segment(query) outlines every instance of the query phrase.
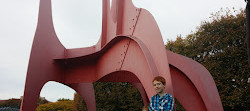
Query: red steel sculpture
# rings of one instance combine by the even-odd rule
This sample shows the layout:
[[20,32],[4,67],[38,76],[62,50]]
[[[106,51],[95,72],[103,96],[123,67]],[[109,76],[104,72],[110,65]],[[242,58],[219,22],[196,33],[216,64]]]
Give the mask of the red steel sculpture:
[[96,109],[94,90],[92,82],[129,82],[139,90],[143,99],[144,104],[148,103],[151,96],[155,94],[152,84],[153,77],[161,75],[166,79],[166,90],[173,95],[182,105],[188,111],[222,111],[223,109],[217,88],[211,75],[202,65],[189,58],[173,53],[165,49],[159,28],[152,15],[146,10],[141,8],[137,8],[133,5],[132,0],[113,0],[111,9],[110,6],[110,0],[103,0],[102,32],[100,39],[96,45],[90,47],[71,49],[67,49],[62,45],[58,39],[54,29],[52,19],[51,0],[40,0],[38,23],[30,57],[24,93],[21,107],[21,111],[35,111],[36,105],[42,88],[48,81],[55,81],[66,85],[72,88],[82,96],[89,111],[95,111]]

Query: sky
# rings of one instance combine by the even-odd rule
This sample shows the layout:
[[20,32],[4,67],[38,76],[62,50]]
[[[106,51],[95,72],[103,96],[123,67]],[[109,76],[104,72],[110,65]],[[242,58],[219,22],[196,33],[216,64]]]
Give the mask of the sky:
[[[0,100],[3,100],[11,98],[19,98],[23,95],[28,64],[32,44],[35,33],[37,23],[39,3],[39,0],[0,0]],[[191,31],[195,31],[202,21],[208,20],[212,13],[218,12],[221,8],[226,9],[226,8],[239,10],[240,8],[245,9],[246,4],[244,0],[133,0],[134,5],[137,7],[146,9],[153,15],[161,31],[164,43],[168,40],[175,40],[178,34],[183,36],[183,37],[191,33]],[[59,39],[66,48],[77,48],[95,45],[99,39],[101,32],[102,4],[102,0],[52,0],[52,5],[53,21],[56,33]],[[56,82],[47,82],[41,92],[40,96],[44,97],[48,100],[54,102],[61,98],[66,98],[73,99],[73,95],[75,91],[68,87]]]

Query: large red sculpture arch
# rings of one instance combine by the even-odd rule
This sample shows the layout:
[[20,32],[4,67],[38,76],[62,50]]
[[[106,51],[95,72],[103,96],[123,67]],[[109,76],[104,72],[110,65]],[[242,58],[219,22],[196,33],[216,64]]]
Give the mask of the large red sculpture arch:
[[84,99],[89,111],[96,111],[94,92],[92,83],[97,81],[102,82],[108,81],[113,82],[129,82],[139,90],[145,104],[149,102],[149,98],[155,94],[151,81],[154,77],[160,75],[167,79],[166,90],[177,98],[186,110],[206,110],[221,111],[223,109],[217,89],[212,77],[206,69],[195,61],[171,52],[166,51],[161,35],[160,31],[154,19],[150,13],[144,9],[134,7],[131,0],[113,0],[111,10],[109,0],[103,0],[102,34],[97,44],[91,47],[72,49],[65,49],[58,39],[55,33],[52,20],[51,0],[40,0],[40,5],[37,29],[34,39],[32,47],[26,81],[24,94],[21,107],[21,111],[35,111],[37,100],[39,98],[40,92],[44,84],[49,81],[55,81],[67,85],[77,91]]

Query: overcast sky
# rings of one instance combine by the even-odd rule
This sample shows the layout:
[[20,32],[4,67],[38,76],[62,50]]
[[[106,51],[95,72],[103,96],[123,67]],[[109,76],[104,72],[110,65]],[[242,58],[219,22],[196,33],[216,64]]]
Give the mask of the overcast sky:
[[[0,0],[0,100],[12,98],[18,98],[23,95],[26,75],[31,47],[36,28],[38,15],[39,0]],[[221,8],[227,8],[232,9],[233,6],[237,10],[241,8],[244,9],[246,4],[243,0],[133,0],[135,6],[149,10],[155,18],[161,31],[164,43],[168,40],[166,39],[175,40],[176,36],[180,34],[184,36],[195,30],[197,26],[199,26],[201,22],[208,19],[212,13],[218,12]],[[52,0],[53,20],[57,36],[58,36],[63,45],[67,48],[74,48],[91,46],[96,44],[101,34],[101,24],[102,0]],[[55,101],[59,98],[68,98],[72,99],[73,97],[74,90],[56,82],[48,82],[43,88],[41,92],[41,96],[44,97],[50,101]]]

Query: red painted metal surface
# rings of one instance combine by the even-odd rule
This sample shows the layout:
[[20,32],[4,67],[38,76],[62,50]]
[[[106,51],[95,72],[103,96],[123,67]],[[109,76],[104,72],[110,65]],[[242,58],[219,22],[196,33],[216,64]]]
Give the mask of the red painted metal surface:
[[[210,74],[202,65],[195,61],[191,59],[174,53],[169,51],[166,51],[169,60],[171,76],[173,80],[173,84],[175,97],[176,97],[186,110],[194,110],[192,109],[201,110],[208,110],[210,111],[215,110],[213,111],[223,110],[219,94],[214,81],[211,75]],[[193,105],[193,108],[189,107]],[[182,92],[185,91],[185,93]]]
[[152,84],[153,77],[160,75],[166,78],[166,91],[176,97],[187,110],[200,110],[219,111],[223,110],[218,92],[212,77],[204,67],[190,59],[170,52],[166,52],[160,31],[154,19],[150,13],[144,9],[137,8],[133,5],[131,0],[113,0],[111,10],[109,0],[103,0],[103,8],[102,33],[99,42],[95,45],[91,47],[72,49],[65,49],[58,39],[55,33],[52,20],[51,0],[40,0],[40,5],[37,29],[35,35],[29,62],[24,94],[21,107],[21,111],[34,111],[43,85],[49,81],[55,81],[66,85],[72,88],[80,94],[85,100],[88,110],[92,111],[96,111],[94,91],[92,82],[129,82],[139,90],[143,99],[144,104],[148,103],[151,96],[155,94]]

